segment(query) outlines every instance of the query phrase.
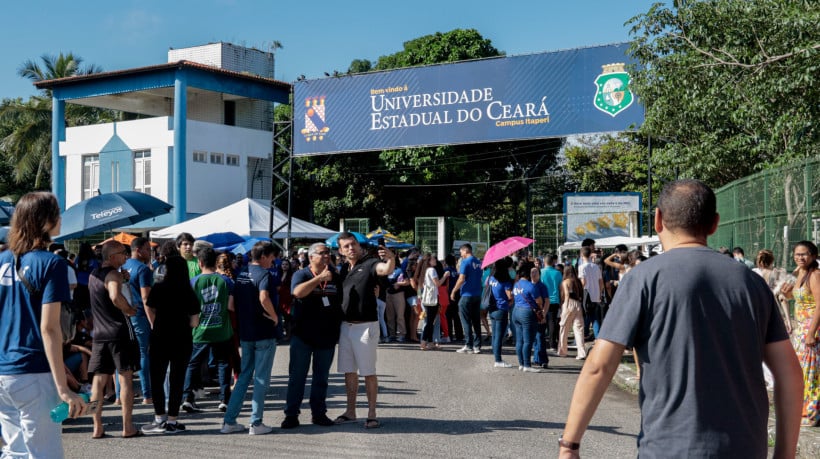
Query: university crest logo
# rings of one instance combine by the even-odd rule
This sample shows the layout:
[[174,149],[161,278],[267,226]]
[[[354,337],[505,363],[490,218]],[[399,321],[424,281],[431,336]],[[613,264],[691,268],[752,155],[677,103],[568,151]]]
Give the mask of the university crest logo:
[[630,77],[624,68],[625,63],[614,63],[601,66],[603,73],[596,78],[595,83],[597,90],[594,100],[594,105],[600,110],[614,117],[619,113],[627,108],[633,103],[634,97],[629,87]]
[[300,131],[308,142],[315,141],[321,141],[329,130],[329,128],[326,123],[326,113],[325,96],[318,97],[306,98],[305,103],[306,111],[304,121],[304,128]]

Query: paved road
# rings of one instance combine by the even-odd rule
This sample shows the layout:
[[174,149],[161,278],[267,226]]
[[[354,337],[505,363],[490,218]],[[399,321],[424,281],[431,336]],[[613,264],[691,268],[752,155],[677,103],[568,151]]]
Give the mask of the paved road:
[[[216,409],[217,397],[213,395],[200,403],[206,412],[193,415],[182,414],[181,420],[189,430],[183,434],[126,439],[115,437],[92,441],[90,417],[64,424],[64,447],[68,458],[151,457],[367,457],[400,458],[444,456],[453,457],[555,457],[558,437],[565,421],[570,397],[582,362],[571,359],[552,358],[552,369],[542,374],[521,373],[513,369],[493,369],[490,354],[464,355],[455,353],[456,345],[447,345],[444,351],[423,352],[407,343],[380,346],[378,367],[380,373],[379,416],[383,424],[381,429],[365,430],[361,422],[326,428],[311,425],[309,409],[305,403],[301,420],[305,424],[294,430],[285,431],[278,428],[283,418],[283,401],[286,390],[288,353],[286,344],[277,350],[266,406],[265,423],[276,427],[271,435],[255,437],[244,434],[220,435],[221,415]],[[606,395],[584,440],[582,451],[585,457],[636,457],[635,437],[640,428],[637,398],[612,386]],[[330,417],[334,418],[344,410],[343,375],[332,374],[328,404]],[[106,406],[103,411],[108,433],[118,436],[121,429],[118,407]],[[151,422],[152,409],[137,405],[134,418],[138,424]],[[247,401],[238,422],[248,423],[251,402]],[[505,360],[515,362],[513,350],[507,348]],[[367,414],[363,402],[358,410],[361,419]]]

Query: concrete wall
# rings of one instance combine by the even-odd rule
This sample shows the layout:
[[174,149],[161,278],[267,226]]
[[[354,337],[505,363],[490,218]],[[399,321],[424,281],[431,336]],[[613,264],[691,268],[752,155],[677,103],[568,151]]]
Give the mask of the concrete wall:
[[[66,207],[70,206],[82,200],[82,155],[100,154],[100,192],[133,190],[133,150],[151,150],[151,195],[173,204],[172,185],[174,180],[179,179],[173,175],[172,165],[173,143],[173,117],[159,117],[147,119],[70,128],[66,129],[66,140],[60,144],[60,155],[66,157]],[[271,132],[190,120],[187,124],[188,136],[186,158],[187,175],[188,213],[200,214],[209,212],[246,197],[248,193],[248,158],[269,158],[272,150],[272,136]],[[206,153],[206,163],[193,162],[194,151]],[[223,164],[211,164],[211,153],[222,154]],[[227,155],[239,156],[239,164],[235,166],[226,164]]]

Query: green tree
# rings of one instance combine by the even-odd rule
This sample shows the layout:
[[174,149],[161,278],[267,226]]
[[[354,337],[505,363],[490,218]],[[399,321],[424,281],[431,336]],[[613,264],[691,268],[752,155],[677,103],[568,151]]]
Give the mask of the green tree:
[[[4,100],[0,107],[0,155],[5,163],[11,167],[11,180],[18,184],[25,184],[28,190],[50,189],[51,157],[51,90],[43,90],[39,95],[33,96],[24,102],[20,99]],[[101,68],[94,65],[83,66],[81,58],[70,53],[60,55],[41,55],[41,63],[31,60],[26,60],[18,70],[19,76],[35,82],[100,72]],[[72,104],[67,104],[65,118],[68,126],[84,125],[113,120],[116,116],[115,112]]]
[[439,32],[414,39],[404,43],[403,50],[388,56],[381,56],[375,66],[375,70],[383,70],[465,60],[492,57],[505,55],[491,44],[491,40],[483,38],[479,32],[474,29],[456,29],[443,33]]
[[628,22],[633,38],[631,53],[641,64],[633,73],[634,89],[646,108],[646,118],[640,133],[664,141],[666,145],[653,151],[653,168],[659,168],[662,175],[671,175],[678,169],[682,175],[704,179],[713,186],[719,186],[767,166],[817,156],[820,152],[820,86],[817,79],[820,69],[820,9],[816,1],[770,0],[714,0],[708,1],[676,0],[673,7],[657,4]]
[[367,72],[373,70],[373,67],[371,61],[364,59],[354,59],[351,63],[348,69],[348,73],[352,74],[357,73],[362,73]]

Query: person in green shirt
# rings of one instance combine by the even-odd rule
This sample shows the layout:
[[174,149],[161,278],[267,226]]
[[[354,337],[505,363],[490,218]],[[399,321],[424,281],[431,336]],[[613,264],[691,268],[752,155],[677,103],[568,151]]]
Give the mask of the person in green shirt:
[[203,362],[212,353],[217,366],[220,389],[220,400],[219,409],[224,412],[227,408],[227,402],[230,397],[230,369],[229,362],[233,347],[232,341],[233,331],[228,311],[234,311],[233,283],[215,271],[216,253],[212,248],[206,247],[198,251],[198,263],[202,273],[191,280],[192,287],[200,303],[199,325],[193,329],[193,347],[185,378],[182,409],[189,413],[201,411],[195,404],[194,389],[202,386],[201,382],[200,368]]
[[198,275],[202,273],[197,259],[193,253],[195,238],[189,233],[181,232],[176,239],[176,245],[181,255],[186,261],[188,266],[189,276],[192,280]]

